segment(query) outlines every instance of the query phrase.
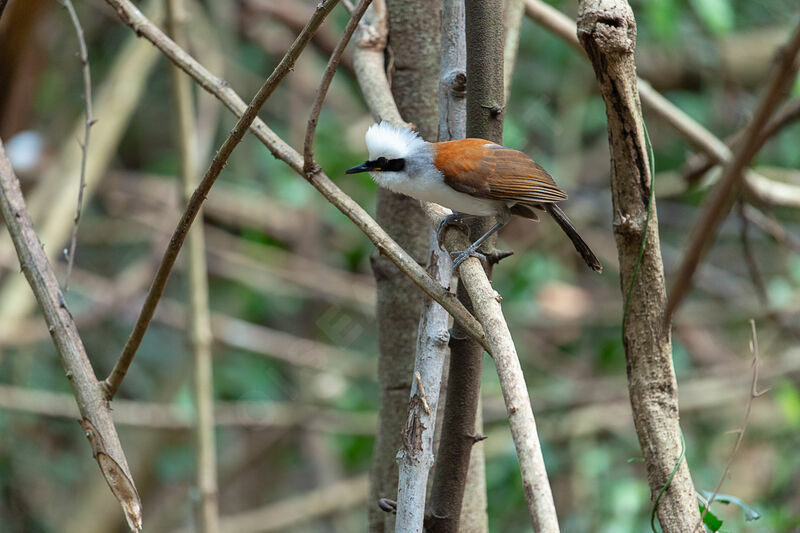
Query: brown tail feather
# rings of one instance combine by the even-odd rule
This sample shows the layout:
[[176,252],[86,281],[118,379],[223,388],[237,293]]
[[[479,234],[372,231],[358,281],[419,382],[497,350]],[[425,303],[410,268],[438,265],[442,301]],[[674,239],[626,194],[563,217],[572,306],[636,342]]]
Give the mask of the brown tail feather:
[[585,241],[581,237],[563,210],[554,203],[546,203],[541,206],[548,212],[567,235],[573,243],[575,248],[580,254],[588,266],[598,273],[602,273],[602,266],[597,258]]

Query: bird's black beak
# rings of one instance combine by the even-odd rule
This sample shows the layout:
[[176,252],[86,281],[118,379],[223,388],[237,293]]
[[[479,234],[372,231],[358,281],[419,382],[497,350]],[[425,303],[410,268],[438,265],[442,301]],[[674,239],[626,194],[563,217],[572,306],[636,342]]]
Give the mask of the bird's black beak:
[[359,165],[353,167],[345,171],[346,174],[352,174],[366,172],[373,169],[368,163],[370,162],[366,162]]

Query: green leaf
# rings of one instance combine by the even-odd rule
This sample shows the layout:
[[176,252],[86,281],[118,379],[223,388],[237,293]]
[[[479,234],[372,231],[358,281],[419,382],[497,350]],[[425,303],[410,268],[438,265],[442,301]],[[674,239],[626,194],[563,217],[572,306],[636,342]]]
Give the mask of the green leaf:
[[[713,501],[725,504],[732,504],[736,505],[742,509],[745,515],[745,521],[751,521],[757,520],[761,517],[760,513],[737,497],[732,495],[724,494],[717,494]],[[712,493],[708,491],[702,491],[705,498],[708,499],[712,496]]]
[[784,380],[776,387],[774,396],[786,423],[788,427],[795,429],[800,428],[800,392],[789,380]]
[[627,463],[644,463],[645,461],[646,460],[642,457],[633,457],[628,459],[627,458]]
[[652,0],[644,4],[645,17],[655,36],[662,42],[674,42],[678,34],[679,20],[679,8],[674,0]]
[[735,14],[729,0],[692,0],[691,3],[694,10],[707,28],[716,36],[723,36],[728,34],[733,30]]
[[[703,523],[713,532],[719,531],[722,526],[723,522],[710,511],[707,511],[703,519]],[[705,506],[700,502],[699,506],[701,514],[705,510]]]

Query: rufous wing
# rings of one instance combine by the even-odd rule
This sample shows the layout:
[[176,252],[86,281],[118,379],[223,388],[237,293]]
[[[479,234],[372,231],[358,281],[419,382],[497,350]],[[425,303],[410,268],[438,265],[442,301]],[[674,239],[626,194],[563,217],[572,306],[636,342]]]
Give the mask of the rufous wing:
[[558,202],[567,199],[567,194],[557,186],[552,177],[540,166],[523,153],[480,139],[466,139],[464,140],[436,143],[434,163],[444,175],[445,183],[456,190],[473,196],[512,203],[535,204]]

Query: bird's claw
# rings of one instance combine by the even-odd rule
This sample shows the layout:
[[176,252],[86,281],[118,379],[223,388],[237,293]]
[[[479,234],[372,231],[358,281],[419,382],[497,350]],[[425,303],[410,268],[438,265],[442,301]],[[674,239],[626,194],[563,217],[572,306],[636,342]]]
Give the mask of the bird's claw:
[[454,213],[444,217],[438,226],[436,231],[438,244],[441,249],[444,249],[444,237],[446,230],[449,226],[454,226],[460,228],[468,235],[470,235],[470,231],[469,227],[464,220],[465,217],[459,213]]
[[460,252],[450,252],[451,256],[453,256],[453,270],[457,270],[464,261],[470,257],[475,257],[479,259],[484,265],[488,264],[487,258],[485,254],[481,253],[471,247],[467,249]]

